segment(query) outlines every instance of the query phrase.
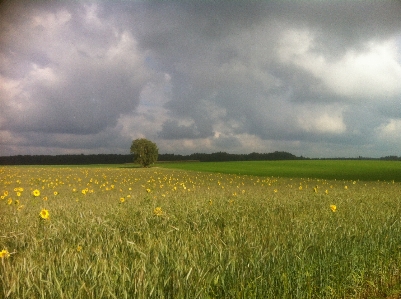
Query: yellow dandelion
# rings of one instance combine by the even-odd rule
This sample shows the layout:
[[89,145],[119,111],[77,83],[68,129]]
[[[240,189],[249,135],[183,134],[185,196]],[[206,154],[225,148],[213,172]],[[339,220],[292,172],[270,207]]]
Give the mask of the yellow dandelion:
[[53,195],[54,194],[56,196],[60,193],[56,192],[58,191],[54,191]]
[[146,192],[149,193],[152,191],[148,188],[147,190],[146,188]]
[[15,204],[18,205],[20,205],[20,201],[17,199],[16,201],[15,199]]
[[42,209],[39,215],[40,215],[41,218],[45,220],[49,219],[50,217],[49,211],[45,209]]
[[21,196],[21,192],[18,191],[16,194],[19,198]]
[[11,205],[13,201],[10,197],[7,202],[8,205]]
[[331,208],[332,212],[336,212],[337,210],[337,209],[336,205],[330,205],[330,210]]
[[76,252],[81,252],[82,250],[82,246],[80,245],[78,245],[76,249],[78,251]]
[[348,186],[344,186],[344,189],[347,190],[348,188]]
[[86,195],[87,191],[88,190],[84,189],[81,191],[83,195]]
[[42,200],[47,201],[48,199],[48,197],[46,196],[42,198],[44,199]]
[[125,202],[125,198],[123,197],[120,198],[120,203],[121,203]]
[[156,207],[153,212],[156,216],[160,216],[163,215],[163,212],[161,207]]
[[36,197],[40,196],[40,191],[37,189],[35,189],[32,193],[34,197]]
[[0,250],[0,258],[6,258],[10,257],[10,253],[5,249],[4,248],[1,252]]
[[8,191],[4,191],[3,195],[6,196],[8,196],[9,192]]
[[301,186],[299,186],[299,190],[302,190],[304,188]]
[[18,190],[19,192],[23,192],[25,190],[21,187],[19,187]]

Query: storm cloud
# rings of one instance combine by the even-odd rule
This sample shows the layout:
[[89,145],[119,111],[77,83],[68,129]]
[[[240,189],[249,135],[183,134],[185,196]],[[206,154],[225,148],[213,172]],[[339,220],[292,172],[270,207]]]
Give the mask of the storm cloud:
[[0,155],[80,153],[128,153],[131,140],[144,137],[156,142],[162,153],[182,153],[226,151],[232,153],[285,151],[309,157],[338,157],[399,155],[401,143],[401,1],[220,1],[165,1],[161,2],[113,1],[37,2],[13,1],[0,4]]

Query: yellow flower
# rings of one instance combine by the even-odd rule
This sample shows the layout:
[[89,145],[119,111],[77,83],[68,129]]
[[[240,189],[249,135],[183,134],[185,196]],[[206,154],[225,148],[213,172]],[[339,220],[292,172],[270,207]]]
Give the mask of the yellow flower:
[[40,191],[37,189],[35,189],[32,193],[34,197],[36,197],[40,196]]
[[120,198],[120,203],[121,203],[125,202],[125,198],[123,197]]
[[156,207],[153,212],[156,216],[160,216],[164,213],[163,212],[161,208],[162,207]]
[[7,202],[8,205],[11,205],[13,201],[10,197]]
[[80,192],[82,192],[82,194],[86,195],[87,191],[88,190],[84,189]]
[[81,252],[82,250],[82,246],[78,245],[76,249],[78,251],[76,252]]
[[3,195],[6,196],[8,196],[9,192],[8,194],[8,191],[4,191]]
[[21,196],[21,193],[18,191],[16,194],[18,197]]
[[152,191],[150,189],[146,189],[146,192],[149,193]]
[[328,194],[329,193],[327,189],[325,190],[325,194]]
[[2,249],[4,250],[0,251],[0,258],[7,258],[11,255],[10,254],[6,249]]
[[42,209],[41,213],[40,211],[40,216],[41,218],[46,220],[50,218],[50,215],[48,210],[44,209]]
[[20,187],[17,189],[21,192],[25,190],[21,187]]
[[336,205],[330,205],[330,210],[331,208],[332,212],[336,212],[337,210],[337,209]]
[[347,190],[348,188],[348,186],[345,186],[344,189]]
[[56,191],[54,191],[54,195],[57,196],[59,193]]
[[18,205],[20,205],[20,201],[17,199],[16,201],[15,199],[15,204]]
[[46,196],[42,198],[44,199],[42,200],[47,201],[48,199],[48,197]]
[[22,210],[24,207],[24,205],[19,205],[17,208],[18,211]]

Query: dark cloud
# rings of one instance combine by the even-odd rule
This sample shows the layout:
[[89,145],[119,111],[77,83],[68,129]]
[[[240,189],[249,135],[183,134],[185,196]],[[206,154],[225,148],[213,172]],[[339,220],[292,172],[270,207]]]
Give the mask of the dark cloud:
[[52,153],[78,151],[93,152],[97,150],[122,152],[132,138],[145,137],[155,140],[161,150],[179,153],[190,152],[194,150],[243,152],[285,150],[304,156],[353,155],[356,147],[367,155],[386,155],[393,145],[401,145],[401,115],[399,111],[401,96],[401,3],[397,1],[357,1],[210,1],[86,2],[30,2],[22,1],[4,2],[0,7],[0,81],[3,87],[0,91],[0,154],[48,149]]

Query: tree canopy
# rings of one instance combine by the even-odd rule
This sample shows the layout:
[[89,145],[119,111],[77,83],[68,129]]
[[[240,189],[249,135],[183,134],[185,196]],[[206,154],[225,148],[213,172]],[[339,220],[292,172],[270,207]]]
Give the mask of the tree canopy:
[[134,162],[139,164],[143,167],[148,167],[152,164],[156,162],[158,158],[158,148],[156,144],[151,141],[144,138],[140,138],[142,139],[137,139],[133,141],[130,150],[131,153],[134,154]]

